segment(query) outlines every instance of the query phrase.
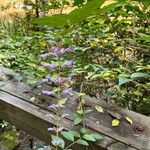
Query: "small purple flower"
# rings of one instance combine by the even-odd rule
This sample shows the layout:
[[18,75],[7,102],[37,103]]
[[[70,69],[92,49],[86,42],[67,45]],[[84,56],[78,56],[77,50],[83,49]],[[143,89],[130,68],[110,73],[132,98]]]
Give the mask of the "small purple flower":
[[51,51],[57,54],[57,52],[58,52],[60,48],[57,46],[53,46],[51,49],[53,50]]
[[52,96],[56,95],[55,94],[55,92],[53,91],[42,90],[42,94]]
[[60,77],[56,79],[56,82],[60,84],[64,83],[65,82],[65,78]]
[[63,144],[63,141],[59,141],[53,140],[52,143],[54,146],[58,146]]
[[41,59],[45,59],[51,55],[51,53],[48,53],[40,55]]
[[65,48],[61,48],[59,54],[60,56],[64,54],[65,52]]
[[51,131],[60,132],[65,128],[61,126],[57,128],[56,127],[52,127],[48,128],[48,131]]
[[56,82],[55,79],[52,78],[48,76],[46,76],[45,79],[42,79],[42,83],[49,82],[54,82],[55,83]]
[[61,132],[64,128],[65,127],[60,126],[57,130],[57,132]]
[[51,127],[46,130],[50,131],[56,131],[57,130],[56,127]]
[[42,81],[41,79],[42,83],[48,82],[48,79],[42,79]]
[[63,84],[64,82],[68,82],[71,81],[71,77],[66,78],[60,77],[58,78],[54,81],[54,83]]
[[52,53],[56,56],[60,57],[65,53],[65,49],[64,48],[60,48],[56,46],[53,46],[52,49]]
[[66,79],[64,80],[68,82],[72,80],[72,78],[70,77],[66,78],[64,78]]
[[55,119],[54,115],[50,114],[45,115],[48,117],[52,117],[50,118]]
[[62,119],[66,117],[69,117],[69,114],[66,113],[61,116]]
[[53,104],[48,107],[48,108],[56,110],[59,109],[59,105],[57,104]]
[[74,46],[69,46],[68,49],[67,47],[65,51],[68,52],[72,52],[76,49],[75,48]]
[[58,45],[56,44],[58,43],[52,40],[47,40],[47,43],[54,44]]
[[75,67],[75,61],[71,60],[64,62],[65,63],[61,66],[64,67]]
[[56,68],[57,66],[54,64],[42,64],[45,68],[52,69]]
[[54,82],[55,84],[56,81],[57,80],[48,76],[46,76],[46,78],[48,81],[49,82]]
[[64,89],[66,90],[62,91],[62,95],[67,96],[68,95],[72,95],[73,89],[71,88],[67,88],[69,89]]

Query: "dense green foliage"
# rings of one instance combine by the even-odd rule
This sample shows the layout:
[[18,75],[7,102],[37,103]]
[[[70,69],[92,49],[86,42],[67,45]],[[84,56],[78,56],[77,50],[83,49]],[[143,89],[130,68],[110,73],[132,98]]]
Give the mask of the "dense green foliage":
[[[72,44],[76,46],[76,53],[72,56],[78,63],[77,68],[71,73],[75,75],[75,80],[76,82],[74,86],[77,91],[80,91],[82,85],[82,91],[90,95],[116,104],[142,113],[149,114],[149,91],[150,85],[149,81],[150,73],[149,75],[150,65],[150,55],[149,50],[150,46],[149,25],[149,1],[120,1],[101,8],[100,7],[103,2],[99,3],[99,0],[92,0],[84,5],[79,4],[78,1],[74,1],[74,5],[78,3],[79,8],[74,10],[67,15],[56,15],[33,20],[31,23],[36,23],[45,27],[42,27],[29,25],[18,29],[13,36],[6,35],[6,30],[2,28],[1,33],[0,48],[1,52],[0,57],[0,61],[3,66],[9,67],[17,71],[21,71],[29,76],[29,83],[32,83],[34,77],[41,77],[45,75],[45,70],[39,66],[40,62],[39,55],[44,52],[49,51],[50,45],[49,41],[62,39],[66,46]],[[61,8],[61,4],[55,5]],[[45,25],[51,26],[47,28]]]
[[[58,30],[58,35],[62,36],[66,44],[75,44],[77,47],[75,58],[77,59],[78,63],[78,68],[73,72],[76,76],[77,83],[76,88],[79,91],[81,83],[84,88],[82,88],[84,92],[101,99],[111,102],[116,103],[121,106],[126,107],[135,111],[141,112],[149,115],[149,76],[150,78],[149,69],[150,71],[149,60],[150,56],[149,51],[150,46],[149,43],[150,39],[149,32],[149,1],[133,1],[129,2],[125,1],[118,1],[118,2],[104,7],[99,9],[100,2],[97,7],[93,4],[100,1],[93,0],[84,5],[81,9],[76,9],[69,14],[64,16],[60,15],[55,15],[51,17],[42,17],[44,18],[33,20],[40,25],[59,26],[63,26],[67,25],[69,26],[64,28],[66,29]],[[90,6],[92,6],[93,2],[92,13],[88,11]],[[80,13],[86,11],[89,13]],[[77,24],[78,21],[81,24]]]

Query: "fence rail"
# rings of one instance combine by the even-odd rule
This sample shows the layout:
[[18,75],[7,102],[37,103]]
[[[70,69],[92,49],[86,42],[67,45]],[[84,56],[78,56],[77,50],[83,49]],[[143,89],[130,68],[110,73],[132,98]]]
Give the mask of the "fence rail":
[[[41,89],[31,87],[21,81],[18,81],[13,77],[17,74],[11,70],[1,67],[0,68],[0,79],[4,84],[0,88],[0,118],[5,120],[9,122],[19,128],[29,133],[47,143],[50,144],[50,134],[47,130],[48,127],[55,126],[56,124],[53,119],[48,115],[51,113],[55,113],[51,110],[47,110],[46,103],[52,103],[56,99],[48,97],[42,96],[38,94]],[[105,149],[112,150],[117,150],[117,148],[123,150],[150,150],[150,118],[146,116],[121,108],[115,106],[106,102],[88,96],[84,96],[84,98],[90,107],[97,105],[101,106],[108,113],[100,113],[95,110],[88,115],[84,121],[87,128],[92,132],[96,132],[100,133],[104,135],[104,139],[95,143],[90,143],[89,150],[95,149],[96,150],[101,150]],[[74,92],[74,96],[70,97],[66,108],[61,113],[68,113],[70,116],[62,120],[62,124],[63,124],[66,130],[76,130],[82,126],[74,126],[73,122],[74,118],[74,114],[77,103],[77,94],[78,93]],[[111,113],[117,113],[124,117],[127,116],[133,120],[133,124],[130,124],[124,119],[121,120],[119,126],[115,127],[112,127],[111,122],[113,118]],[[78,148],[78,150],[84,150],[84,147],[76,145],[72,148]],[[32,97],[36,98],[34,102],[30,101]]]

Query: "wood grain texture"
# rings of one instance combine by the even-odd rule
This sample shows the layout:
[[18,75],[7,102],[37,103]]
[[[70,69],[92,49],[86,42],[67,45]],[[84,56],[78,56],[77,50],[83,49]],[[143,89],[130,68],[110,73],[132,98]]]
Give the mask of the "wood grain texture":
[[[6,69],[0,68],[0,74],[4,73],[3,77],[5,84],[4,86],[0,87],[1,91],[0,92],[0,118],[4,119],[8,121],[38,137],[42,137],[42,140],[48,142],[49,136],[47,129],[50,126],[56,125],[54,121],[46,115],[53,112],[45,108],[49,103],[49,105],[55,101],[55,99],[51,97],[52,98],[39,95],[41,88],[35,88],[34,90],[29,86],[22,82],[18,82],[13,80],[10,83],[5,76],[6,72],[13,73],[15,73]],[[129,149],[150,150],[150,118],[134,112],[121,108],[119,108],[113,105],[100,100],[87,96],[82,97],[87,101],[85,102],[92,104],[92,106],[96,105],[100,105],[105,110],[114,111],[120,114],[123,118],[126,116],[132,118],[134,124],[130,125],[125,119],[122,119],[120,125],[117,127],[112,127],[111,122],[113,118],[110,114],[106,113],[99,113],[95,111],[95,110],[88,115],[85,120],[85,123],[88,129],[93,132],[97,132],[101,133],[105,135],[104,139],[94,144],[94,147],[98,146],[96,150],[104,148],[111,150],[116,150],[116,146],[121,147],[121,150]],[[77,103],[76,98],[77,100],[77,94],[78,93],[74,92],[74,96],[69,98],[66,109],[62,110],[62,113],[69,113],[69,117],[63,120],[62,124],[64,125],[66,129],[72,129],[74,130],[79,127],[74,127],[73,124],[74,114]],[[29,101],[31,97],[35,97],[35,104]],[[139,127],[143,127],[145,129],[141,132],[135,129]],[[28,93],[25,91],[31,91]]]

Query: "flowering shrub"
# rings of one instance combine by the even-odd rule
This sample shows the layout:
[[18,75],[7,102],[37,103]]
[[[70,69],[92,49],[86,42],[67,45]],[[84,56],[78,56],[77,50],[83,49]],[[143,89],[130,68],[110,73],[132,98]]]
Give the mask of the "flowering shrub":
[[[64,118],[69,116],[69,114],[61,114],[61,109],[65,107],[65,103],[67,102],[67,96],[69,96],[73,95],[73,89],[71,86],[73,82],[72,79],[70,72],[75,66],[76,68],[76,62],[73,60],[65,60],[65,54],[69,53],[74,52],[75,48],[72,46],[70,46],[66,48],[62,48],[60,43],[52,42],[54,43],[54,45],[49,53],[43,54],[41,55],[41,59],[43,59],[42,65],[49,70],[49,75],[48,75],[43,79],[42,80],[43,83],[49,84],[53,84],[54,86],[52,90],[43,89],[40,94],[42,94],[50,96],[54,96],[56,99],[56,103],[50,105],[49,108],[54,110],[54,113],[55,111],[57,117],[53,117],[55,116],[51,114],[49,115],[54,119],[56,123],[56,127],[52,127],[48,128],[48,131],[52,132],[51,139],[52,139],[51,143],[55,148],[56,150],[59,148],[66,150],[76,143],[83,145],[88,146],[88,142],[86,141],[95,141],[102,138],[103,137],[97,134],[91,134],[84,128],[81,129],[79,133],[75,131],[63,131],[64,127],[61,124],[61,120]],[[61,135],[66,139],[72,142],[70,145],[65,147],[65,143],[63,139],[59,136]],[[82,120],[80,117],[80,121],[77,121],[79,122],[74,124],[78,125]]]

